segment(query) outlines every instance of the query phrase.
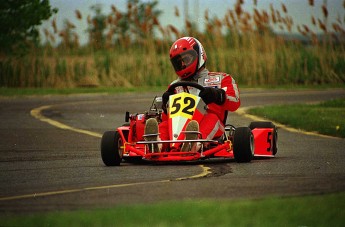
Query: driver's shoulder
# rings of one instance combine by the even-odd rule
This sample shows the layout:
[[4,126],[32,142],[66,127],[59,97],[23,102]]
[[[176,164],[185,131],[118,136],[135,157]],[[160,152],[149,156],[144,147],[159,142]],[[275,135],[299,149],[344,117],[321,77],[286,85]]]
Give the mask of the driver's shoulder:
[[224,79],[224,78],[229,77],[229,74],[221,72],[207,72],[209,73],[202,78],[202,79],[205,86],[210,86],[216,84],[221,84]]
[[223,78],[224,77],[231,76],[230,74],[223,72],[208,72],[208,75],[207,76],[211,78],[219,77]]

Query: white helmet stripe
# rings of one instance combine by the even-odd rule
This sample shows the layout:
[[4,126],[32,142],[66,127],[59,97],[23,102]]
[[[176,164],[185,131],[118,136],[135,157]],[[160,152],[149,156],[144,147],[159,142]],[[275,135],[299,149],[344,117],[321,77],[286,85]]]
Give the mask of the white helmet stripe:
[[199,62],[198,69],[200,69],[205,63],[205,51],[202,45],[198,40],[194,38],[194,39],[198,45],[199,47],[199,54],[198,52],[199,58]]

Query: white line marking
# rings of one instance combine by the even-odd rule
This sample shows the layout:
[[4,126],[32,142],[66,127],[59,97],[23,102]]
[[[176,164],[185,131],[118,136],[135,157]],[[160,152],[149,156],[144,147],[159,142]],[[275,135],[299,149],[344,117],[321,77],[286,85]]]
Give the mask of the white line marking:
[[48,109],[52,107],[51,105],[46,105],[48,106],[42,106],[34,109],[30,112],[33,117],[39,120],[47,123],[53,126],[61,129],[73,131],[75,132],[84,134],[100,138],[102,137],[102,135],[98,133],[76,128],[63,124],[59,122],[46,117],[42,115],[41,111]]

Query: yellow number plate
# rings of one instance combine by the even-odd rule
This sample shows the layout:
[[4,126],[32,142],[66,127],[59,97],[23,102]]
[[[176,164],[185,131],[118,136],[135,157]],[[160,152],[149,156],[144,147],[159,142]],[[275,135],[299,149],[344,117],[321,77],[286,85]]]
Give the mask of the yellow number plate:
[[200,98],[197,96],[187,93],[182,92],[184,93],[181,93],[170,96],[169,105],[170,118],[172,118],[178,116],[184,117],[190,119],[192,118],[198,102]]

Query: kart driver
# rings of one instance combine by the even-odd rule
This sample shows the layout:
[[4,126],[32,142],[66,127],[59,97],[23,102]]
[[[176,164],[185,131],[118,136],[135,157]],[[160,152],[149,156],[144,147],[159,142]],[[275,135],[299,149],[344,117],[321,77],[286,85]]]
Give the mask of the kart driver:
[[[229,74],[221,72],[210,72],[206,69],[207,55],[201,43],[196,38],[190,37],[183,37],[174,42],[170,50],[170,59],[178,78],[170,84],[182,81],[194,82],[206,88],[202,91],[196,88],[188,87],[188,93],[200,96],[207,106],[206,113],[200,123],[200,128],[197,121],[191,120],[186,127],[185,131],[200,131],[202,139],[212,139],[222,136],[225,130],[224,127],[228,111],[234,111],[238,109],[240,105],[239,89],[234,79]],[[164,114],[162,117],[162,122],[158,125],[156,119],[152,118],[148,119],[145,126],[145,134],[157,135],[159,130],[159,140],[169,140],[168,122],[166,112],[166,106],[170,95],[175,94],[167,91],[162,96]],[[184,143],[182,147],[181,151],[189,151],[199,149],[195,142],[191,147],[188,143]],[[162,148],[157,145],[152,145],[150,149],[157,153]],[[197,134],[187,134],[185,139],[197,139]],[[182,92],[187,88],[177,87],[174,92],[178,93]],[[157,136],[147,136],[145,140],[158,140]]]

